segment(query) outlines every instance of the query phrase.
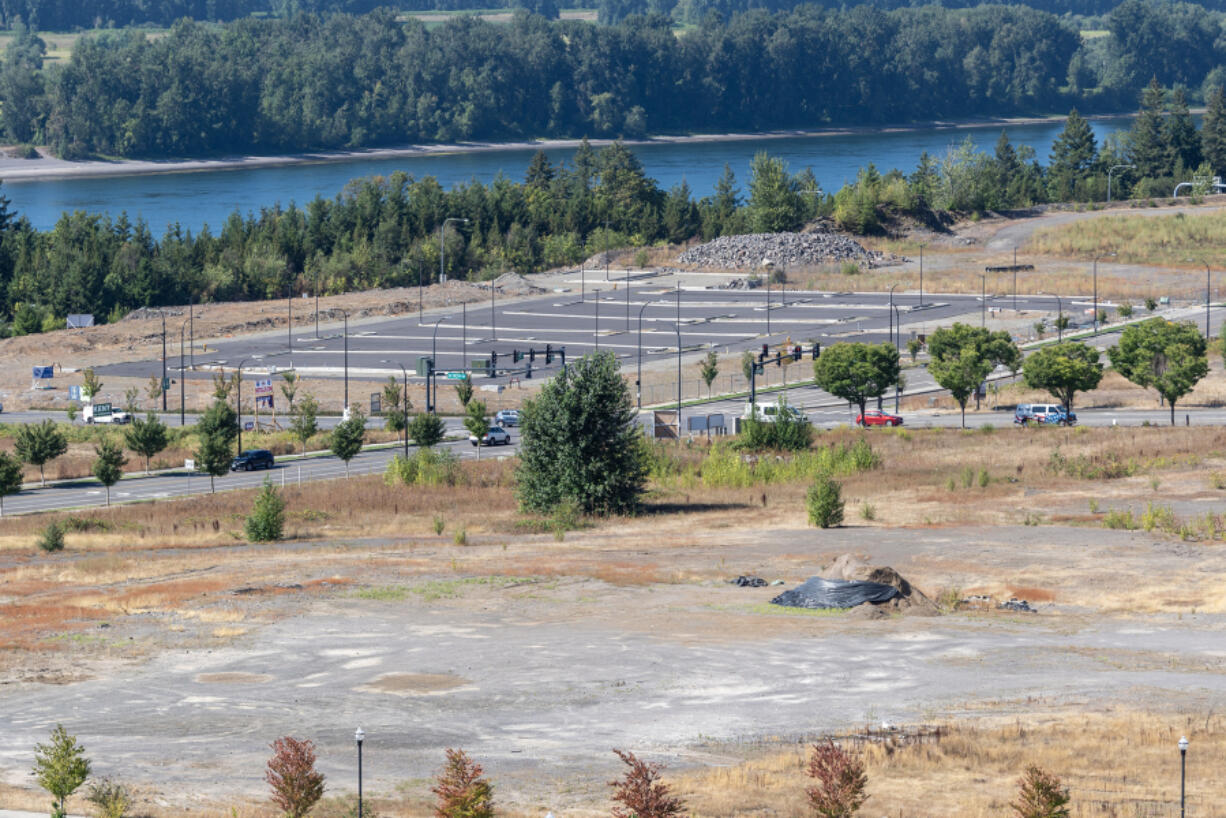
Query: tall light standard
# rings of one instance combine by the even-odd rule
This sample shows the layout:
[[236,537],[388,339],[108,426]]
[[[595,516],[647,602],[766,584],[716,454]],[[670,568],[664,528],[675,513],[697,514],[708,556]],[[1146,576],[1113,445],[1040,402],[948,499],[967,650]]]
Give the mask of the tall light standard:
[[246,362],[252,359],[250,356],[241,360],[237,368],[236,387],[236,403],[237,425],[237,454],[241,454],[242,450],[242,433],[243,429],[241,397],[242,369]]
[[1109,170],[1108,177],[1107,200],[1109,204],[1112,200],[1112,175],[1115,169],[1136,169],[1136,164],[1118,164],[1113,166]]
[[442,316],[435,320],[432,338],[432,352],[429,365],[427,369],[427,386],[426,390],[427,402],[427,412],[433,412],[435,408],[434,404],[437,399],[433,389],[434,380],[435,364],[437,352],[437,331],[441,322],[448,319],[451,316]]
[[889,306],[888,310],[889,326],[889,336],[888,340],[892,343],[894,339],[894,326],[893,322],[894,318],[894,310],[893,293],[898,284],[896,283],[889,288]]
[[677,443],[678,447],[681,441],[682,427],[682,346],[680,328],[680,322],[674,324],[676,333],[677,349]]
[[319,331],[319,284],[318,280],[319,276],[318,269],[316,269],[313,282],[314,309],[315,327],[315,339],[319,340],[320,336]]
[[162,411],[167,412],[167,392],[168,388],[167,377],[167,354],[166,319],[164,310],[159,310],[162,326],[162,374],[161,385]]
[[449,217],[444,220],[440,227],[440,272],[439,283],[445,283],[447,279],[445,271],[445,251],[444,234],[446,226],[449,222],[469,223],[469,218]]
[[1211,281],[1210,266],[1205,263],[1206,273],[1206,295],[1205,318],[1205,332],[1206,340],[1210,340],[1210,314],[1211,292]]
[[185,425],[185,389],[184,366],[185,349],[184,344],[185,332],[189,322],[186,320],[181,324],[180,339],[180,392],[180,423],[181,427]]
[[293,315],[292,311],[293,295],[293,285],[291,280],[289,287],[289,291],[287,295],[288,318],[287,333],[287,350],[292,360],[293,344],[293,340],[292,336],[293,328]]
[[1051,295],[1057,299],[1058,312],[1056,324],[1058,332],[1058,343],[1062,341],[1062,330],[1063,326],[1062,309],[1062,302],[1061,298],[1058,294],[1052,293]]
[[347,420],[349,411],[349,389],[348,366],[348,313],[345,309],[336,308],[342,313],[344,321],[343,342],[343,372],[344,392],[343,417]]
[[638,315],[637,360],[636,391],[637,407],[640,412],[642,407],[641,398],[641,374],[642,352],[642,323],[643,313],[647,307],[651,305],[652,301],[646,301],[641,307]]
[[981,274],[979,277],[981,278],[981,327],[986,328],[986,276]]
[[404,436],[403,444],[404,456],[407,461],[408,455],[408,402],[407,379],[407,370],[401,363],[383,358],[382,363],[390,363],[398,366],[402,369],[403,383],[403,425]]
[[768,337],[771,333],[770,310],[771,305],[770,292],[770,275],[772,263],[768,258],[764,258],[762,262],[766,280],[766,305],[765,310],[766,316],[766,334]]
[[362,794],[362,748],[365,736],[364,732],[359,726],[353,735],[357,745],[358,765],[358,818],[362,818],[363,811]]
[[1097,334],[1099,326],[1099,315],[1097,285],[1097,263],[1102,258],[1113,257],[1117,254],[1114,252],[1103,254],[1095,257],[1093,263],[1093,326],[1094,334]]
[[1185,798],[1186,792],[1185,788],[1186,776],[1186,754],[1189,742],[1185,737],[1181,737],[1178,743],[1181,757],[1181,785],[1180,814],[1181,818],[1185,817]]
[[[893,307],[896,331],[895,342],[896,350],[899,349],[901,341],[901,321],[897,306]],[[900,393],[901,389],[900,384],[896,381],[895,388],[895,413],[900,412]]]
[[923,307],[923,250],[927,243],[921,243],[920,246],[919,282],[919,305]]

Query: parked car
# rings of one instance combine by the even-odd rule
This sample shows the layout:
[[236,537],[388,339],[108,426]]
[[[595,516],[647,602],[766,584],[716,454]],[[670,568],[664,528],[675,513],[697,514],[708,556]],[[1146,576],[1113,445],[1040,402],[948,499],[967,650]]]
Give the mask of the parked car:
[[504,409],[496,413],[495,420],[496,425],[503,427],[516,426],[520,425],[520,414],[518,410],[514,409]]
[[248,450],[241,453],[231,461],[230,471],[251,471],[257,469],[271,469],[275,462],[273,454],[267,450]]
[[867,410],[863,414],[856,417],[856,424],[860,426],[887,426],[894,427],[903,425],[904,421],[902,417],[878,410]]
[[1019,404],[1015,410],[1014,423],[1021,425],[1026,425],[1034,423],[1075,425],[1077,420],[1076,413],[1066,413],[1063,406],[1059,404]]
[[475,435],[469,435],[470,442],[473,446],[484,445],[488,446],[497,445],[509,445],[511,442],[510,434],[503,428],[491,425],[480,439]]

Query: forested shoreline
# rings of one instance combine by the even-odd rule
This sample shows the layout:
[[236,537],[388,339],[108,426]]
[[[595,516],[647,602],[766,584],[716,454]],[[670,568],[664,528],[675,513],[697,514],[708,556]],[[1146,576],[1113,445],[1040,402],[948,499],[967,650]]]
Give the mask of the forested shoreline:
[[81,37],[66,64],[42,68],[45,45],[33,30],[19,29],[0,64],[0,116],[6,136],[15,142],[49,144],[60,156],[187,157],[239,152],[273,153],[471,140],[509,140],[542,137],[636,137],[644,134],[774,130],[1048,113],[1076,106],[1086,111],[1129,109],[1148,80],[1187,87],[1191,100],[1226,77],[1222,15],[1199,6],[1126,0],[1106,17],[1108,36],[1084,41],[1068,19],[1024,6],[920,7],[886,11],[869,6],[830,10],[808,5],[788,12],[751,11],[723,22],[717,14],[678,36],[665,15],[633,16],[614,26],[555,20],[521,12],[507,25],[462,16],[433,29],[381,9],[365,15],[299,13],[276,19],[245,19],[219,26],[181,21],[164,38],[129,29]]

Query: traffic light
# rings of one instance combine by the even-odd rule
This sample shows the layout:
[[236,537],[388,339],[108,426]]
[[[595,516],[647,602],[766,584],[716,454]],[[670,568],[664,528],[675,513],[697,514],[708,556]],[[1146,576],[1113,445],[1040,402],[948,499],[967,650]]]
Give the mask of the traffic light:
[[496,369],[497,363],[498,353],[495,351],[491,351],[490,361],[491,363],[491,370]]
[[802,358],[802,347],[798,345],[794,347],[792,356],[794,361],[799,362]]
[[547,344],[545,351],[545,364],[552,364],[553,354],[551,344]]
[[777,367],[781,367],[784,355],[782,353],[775,356],[775,362]]
[[565,369],[566,363],[566,353],[564,347],[560,347],[558,351],[561,366]]
[[812,348],[811,352],[813,360],[816,360],[820,355],[821,348],[820,347],[820,343],[815,342],[812,344]]
[[521,361],[522,355],[517,349],[513,349],[512,355],[512,359],[513,363],[517,363]]
[[528,352],[528,357],[530,362],[534,362],[536,353],[534,348],[530,348]]
[[764,359],[769,356],[769,346],[767,343],[763,343],[761,349],[761,358],[759,359]]

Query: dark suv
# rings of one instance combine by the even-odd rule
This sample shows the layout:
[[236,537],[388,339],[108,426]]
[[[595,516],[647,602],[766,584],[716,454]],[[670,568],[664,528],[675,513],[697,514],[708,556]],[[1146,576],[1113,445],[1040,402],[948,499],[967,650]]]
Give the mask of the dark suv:
[[230,467],[230,471],[251,471],[257,469],[271,469],[275,463],[273,454],[267,450],[246,450],[232,460]]

